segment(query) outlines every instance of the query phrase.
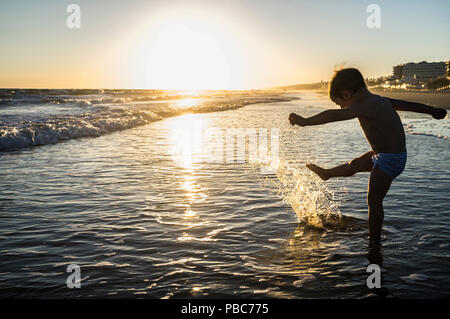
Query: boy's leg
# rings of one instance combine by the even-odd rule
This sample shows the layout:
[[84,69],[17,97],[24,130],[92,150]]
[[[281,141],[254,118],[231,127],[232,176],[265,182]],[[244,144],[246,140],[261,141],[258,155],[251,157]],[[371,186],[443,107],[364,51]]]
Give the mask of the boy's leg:
[[369,208],[368,212],[369,226],[369,235],[371,241],[379,242],[380,238],[382,225],[384,217],[383,200],[389,189],[391,185],[393,178],[383,172],[377,168],[373,168],[371,172],[367,197],[368,206]]
[[373,166],[372,157],[374,153],[373,151],[369,151],[361,156],[347,163],[333,168],[327,169],[322,168],[314,164],[307,164],[306,166],[324,180],[326,180],[332,177],[344,177],[351,176],[358,172],[370,172]]

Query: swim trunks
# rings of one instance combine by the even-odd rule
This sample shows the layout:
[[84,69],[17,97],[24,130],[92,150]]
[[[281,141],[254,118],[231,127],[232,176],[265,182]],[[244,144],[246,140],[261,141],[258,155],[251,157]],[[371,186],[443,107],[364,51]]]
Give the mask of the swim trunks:
[[403,171],[406,165],[407,153],[403,152],[404,153],[380,153],[372,155],[373,167],[377,168],[393,178],[395,178],[400,175]]

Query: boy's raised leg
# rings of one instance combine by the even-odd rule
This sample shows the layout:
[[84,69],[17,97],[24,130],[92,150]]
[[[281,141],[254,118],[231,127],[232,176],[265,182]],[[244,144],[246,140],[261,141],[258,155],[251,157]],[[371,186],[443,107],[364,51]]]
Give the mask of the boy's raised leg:
[[368,207],[369,207],[368,213],[369,225],[369,235],[371,241],[379,242],[381,233],[382,225],[384,217],[383,200],[389,189],[391,185],[393,178],[380,170],[374,167],[371,172],[369,183],[367,198]]
[[306,166],[312,171],[318,175],[321,179],[326,180],[333,177],[344,177],[351,176],[358,172],[370,172],[373,166],[372,157],[374,153],[373,151],[369,151],[361,156],[352,160],[348,163],[329,169],[325,169],[314,164],[307,164]]

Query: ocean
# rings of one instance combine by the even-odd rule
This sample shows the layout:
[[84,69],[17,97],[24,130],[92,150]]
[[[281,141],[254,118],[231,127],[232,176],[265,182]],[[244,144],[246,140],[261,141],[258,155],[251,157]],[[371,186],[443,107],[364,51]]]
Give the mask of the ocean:
[[[308,161],[329,167],[344,163],[368,151],[369,147],[356,120],[311,127],[292,127],[287,120],[291,112],[309,116],[335,105],[320,94],[302,92],[285,94],[263,91],[216,91],[194,92],[143,90],[35,90],[1,89],[0,98],[0,296],[22,298],[92,298],[362,298],[380,295],[403,298],[450,297],[450,205],[448,199],[450,187],[450,126],[448,117],[439,121],[422,114],[400,113],[406,132],[408,155],[406,170],[393,183],[384,203],[385,211],[381,250],[368,246],[366,193],[369,173],[360,173],[351,177],[323,181],[304,167]],[[374,263],[381,265],[382,290],[369,289],[367,266]],[[79,288],[69,288],[70,264],[79,267]]]

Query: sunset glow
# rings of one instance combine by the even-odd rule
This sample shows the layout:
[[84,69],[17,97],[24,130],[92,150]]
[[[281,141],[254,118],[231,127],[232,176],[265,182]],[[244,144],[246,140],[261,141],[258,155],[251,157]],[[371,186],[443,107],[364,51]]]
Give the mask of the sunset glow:
[[[4,44],[0,53],[0,88],[95,88],[204,90],[209,89],[261,89],[293,84],[326,81],[331,77],[333,66],[342,64],[357,67],[368,77],[390,74],[392,66],[408,61],[439,61],[446,58],[450,45],[441,39],[446,39],[448,3],[441,1],[432,6],[415,2],[410,4],[382,2],[382,26],[379,30],[366,28],[367,4],[355,1],[338,4],[332,1],[321,3],[302,1],[291,1],[281,5],[276,1],[164,1],[160,0],[123,2],[119,1],[79,1],[81,26],[77,29],[67,28],[67,4],[63,2],[29,1],[21,2],[7,0],[0,2],[0,38]],[[419,24],[410,24],[417,12],[421,12],[424,20]],[[422,41],[413,41],[417,35]]]
[[230,88],[231,81],[230,74],[230,67],[226,57],[222,51],[220,45],[214,35],[208,33],[206,28],[203,30],[197,30],[183,24],[174,24],[163,29],[158,32],[157,40],[153,43],[149,43],[149,49],[150,53],[147,61],[143,62],[146,69],[147,82],[151,83],[153,78],[157,78],[162,88],[169,89],[196,89],[200,88],[209,89]]

